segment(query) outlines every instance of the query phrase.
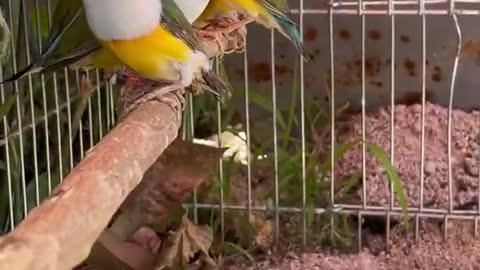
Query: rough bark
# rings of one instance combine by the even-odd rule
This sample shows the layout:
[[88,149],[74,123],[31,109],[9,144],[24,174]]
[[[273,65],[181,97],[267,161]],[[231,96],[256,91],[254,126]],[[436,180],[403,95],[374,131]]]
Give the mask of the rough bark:
[[0,269],[71,269],[87,257],[92,246],[115,212],[130,192],[140,181],[144,173],[176,137],[180,123],[177,112],[172,107],[157,101],[150,101],[143,104],[131,113],[88,153],[85,158],[53,192],[50,198],[34,209],[14,231],[0,240]]

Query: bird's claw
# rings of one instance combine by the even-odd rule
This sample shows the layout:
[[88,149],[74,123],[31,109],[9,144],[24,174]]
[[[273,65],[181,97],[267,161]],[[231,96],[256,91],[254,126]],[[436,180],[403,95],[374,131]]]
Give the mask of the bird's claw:
[[[173,110],[178,112],[180,119],[182,113],[186,106],[186,102],[183,96],[183,85],[180,83],[176,83],[168,85],[160,85],[162,86],[151,85],[147,82],[148,83],[142,86],[144,94],[132,101],[122,112],[122,116],[126,115],[132,111],[137,107],[142,104],[152,100],[157,100],[170,106]],[[166,94],[173,93],[175,97]]]
[[220,31],[224,33],[224,34],[228,34],[246,25],[255,21],[255,19],[249,17],[242,19],[239,21],[234,20],[230,18],[226,17],[217,21],[215,26],[221,28],[217,31]]

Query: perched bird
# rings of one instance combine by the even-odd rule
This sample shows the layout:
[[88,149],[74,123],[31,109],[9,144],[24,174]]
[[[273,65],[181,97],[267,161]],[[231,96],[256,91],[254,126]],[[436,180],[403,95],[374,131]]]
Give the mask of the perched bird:
[[306,55],[301,37],[296,24],[290,19],[286,15],[288,8],[286,0],[210,0],[207,6],[201,15],[193,24],[197,29],[204,29],[211,24],[211,22],[227,18],[236,13],[242,15],[243,19],[237,22],[226,22],[224,25],[226,29],[215,32],[209,31],[202,32],[203,35],[212,36],[217,39],[219,33],[228,33],[242,26],[251,22],[257,22],[270,29],[275,28],[291,41],[300,54],[307,60],[309,59]]
[[140,77],[156,81],[166,81],[179,84],[183,87],[187,87],[194,83],[206,86],[206,90],[210,91],[218,96],[225,97],[230,95],[231,89],[212,70],[210,62],[191,25],[185,17],[174,0],[83,0],[87,23],[100,44],[114,55],[126,66],[133,71]]
[[29,65],[3,81],[2,83],[15,81],[30,73],[40,72],[45,73],[56,71],[69,66],[76,68],[81,67],[83,68],[94,67],[106,69],[113,69],[120,61],[112,54],[108,50],[103,50],[100,44],[96,41],[95,37],[88,27],[83,9],[82,0],[70,0],[68,1],[59,1],[55,7],[54,13],[52,19],[52,24],[42,54],[38,57]]
[[[37,72],[46,73],[56,71],[66,67],[74,69],[81,68],[81,69],[98,68],[103,69],[108,73],[112,73],[115,69],[120,67],[123,63],[109,50],[104,49],[93,34],[88,26],[83,8],[82,0],[70,0],[68,1],[59,1],[55,8],[52,19],[52,25],[46,42],[42,54],[30,64],[2,82],[9,82],[17,80],[29,73],[33,73]],[[198,18],[210,0],[175,0],[181,10],[184,14],[190,24]]]

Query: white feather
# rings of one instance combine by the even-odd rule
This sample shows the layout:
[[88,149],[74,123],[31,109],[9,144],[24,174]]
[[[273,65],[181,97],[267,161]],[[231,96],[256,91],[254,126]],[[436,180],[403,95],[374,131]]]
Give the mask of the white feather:
[[113,40],[128,40],[140,37],[149,33],[155,29],[159,24],[161,17],[161,0],[83,0],[88,23],[94,35],[99,39],[104,41]]
[[201,14],[204,11],[210,0],[175,0],[179,8],[184,14],[188,21],[192,24]]
[[180,69],[179,68],[182,84],[185,86],[189,86],[192,82],[194,78],[200,76],[202,72],[205,72],[211,70],[210,62],[207,56],[203,53],[199,51],[192,51],[188,61],[182,65]]

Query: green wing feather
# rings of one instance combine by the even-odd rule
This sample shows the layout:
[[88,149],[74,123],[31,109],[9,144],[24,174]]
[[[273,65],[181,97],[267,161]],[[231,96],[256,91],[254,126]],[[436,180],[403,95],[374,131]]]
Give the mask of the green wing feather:
[[71,64],[101,47],[99,44],[93,44],[97,41],[89,29],[83,9],[83,4],[82,0],[69,0],[67,1],[57,1],[52,19],[52,23],[47,40],[42,53],[35,61],[12,76],[2,82],[16,81],[32,71],[38,70],[42,72],[53,71],[63,68]]
[[268,2],[279,10],[285,13],[287,13],[289,12],[289,8],[288,5],[287,0],[266,0],[264,1]]
[[[183,40],[194,50],[204,52],[206,52],[193,28],[184,15],[174,0],[162,0],[163,8],[162,13],[161,24],[172,32],[177,37]],[[228,99],[231,95],[232,90],[230,86],[223,81],[217,74],[211,70],[209,71],[204,71],[202,75],[202,79],[195,79],[189,89],[194,93],[201,89],[205,90],[211,93],[219,100],[224,101]]]
[[162,13],[161,24],[173,34],[184,41],[193,49],[199,51],[206,52],[192,26],[182,12],[174,0],[162,0]]

